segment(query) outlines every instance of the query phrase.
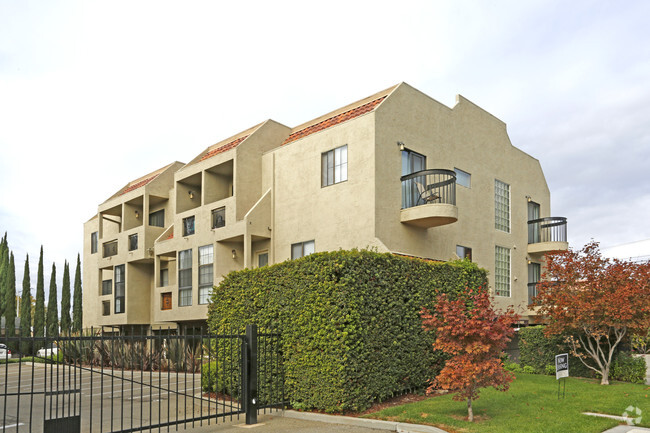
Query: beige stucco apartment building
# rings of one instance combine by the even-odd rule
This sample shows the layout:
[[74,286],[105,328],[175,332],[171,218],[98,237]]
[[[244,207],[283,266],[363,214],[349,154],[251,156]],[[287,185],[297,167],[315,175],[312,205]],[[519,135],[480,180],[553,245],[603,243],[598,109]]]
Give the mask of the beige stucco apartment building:
[[276,263],[320,251],[361,248],[438,260],[466,257],[488,269],[491,289],[498,306],[516,305],[526,321],[535,317],[526,307],[539,275],[544,252],[566,248],[566,219],[550,217],[550,194],[539,161],[511,145],[504,123],[460,95],[452,109],[403,83],[293,128],[269,120],[202,150],[187,164],[176,162],[129,183],[102,204],[84,227],[84,327],[103,326],[126,332],[130,329],[146,332],[171,327],[186,332],[205,324],[209,291],[230,271]]

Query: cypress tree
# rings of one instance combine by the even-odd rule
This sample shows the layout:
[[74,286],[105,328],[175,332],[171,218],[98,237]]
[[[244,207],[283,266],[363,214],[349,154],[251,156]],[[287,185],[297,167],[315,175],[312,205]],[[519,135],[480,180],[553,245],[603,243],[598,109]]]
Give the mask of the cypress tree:
[[69,264],[66,260],[64,263],[64,271],[62,285],[62,292],[61,315],[61,333],[69,336],[71,329],[71,325],[70,308],[71,304],[70,293],[70,281]]
[[37,283],[34,316],[34,337],[43,337],[45,329],[45,305],[43,259],[43,247],[41,246],[39,262],[38,266]]
[[46,326],[46,331],[48,336],[53,336],[58,335],[58,308],[56,280],[56,268],[54,262],[52,266],[52,271],[50,281],[49,294],[47,307]]
[[73,301],[74,301],[73,308],[73,315],[72,332],[81,332],[82,328],[82,293],[81,274],[81,270],[80,257],[78,253],[76,269],[75,274],[74,286]]
[[[8,283],[6,287],[5,298],[5,313],[6,335],[14,338],[16,334],[15,330],[16,308],[16,299],[15,264],[13,252],[10,255],[10,260],[7,275],[7,279]],[[9,345],[15,350],[16,348],[14,344]]]
[[4,315],[5,306],[6,300],[5,300],[8,283],[9,259],[9,254],[6,232],[4,238],[0,242],[0,316]]
[[[30,337],[31,329],[31,297],[30,280],[29,257],[27,254],[25,263],[23,281],[23,287],[21,296],[20,313],[20,333],[21,337],[26,338]],[[23,341],[20,351],[23,353],[29,353],[31,349],[29,341]]]

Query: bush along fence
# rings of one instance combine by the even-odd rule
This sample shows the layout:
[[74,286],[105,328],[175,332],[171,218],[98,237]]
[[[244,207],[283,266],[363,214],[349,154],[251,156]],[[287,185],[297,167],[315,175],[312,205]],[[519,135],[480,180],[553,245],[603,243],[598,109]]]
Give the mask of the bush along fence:
[[3,425],[17,425],[26,431],[65,432],[94,431],[128,432],[182,425],[187,427],[245,415],[247,424],[256,424],[258,410],[284,408],[282,357],[279,333],[259,330],[257,325],[248,325],[244,328],[235,328],[227,334],[179,335],[173,330],[155,331],[151,334],[133,332],[119,335],[92,329],[79,336],[0,337],[0,343],[24,351],[13,350],[10,356],[0,360],[0,393],[4,409],[1,418]]
[[374,252],[354,250],[312,254],[301,259],[261,268],[230,273],[213,292],[208,321],[211,332],[222,333],[230,327],[250,323],[282,330],[280,342],[284,356],[285,395],[295,409],[315,409],[331,412],[357,411],[365,409],[375,402],[415,389],[422,389],[440,372],[445,360],[441,353],[432,351],[434,336],[423,331],[420,313],[423,306],[434,309],[432,303],[438,294],[446,293],[453,298],[461,291],[486,285],[486,272],[468,261],[445,263],[430,262]]

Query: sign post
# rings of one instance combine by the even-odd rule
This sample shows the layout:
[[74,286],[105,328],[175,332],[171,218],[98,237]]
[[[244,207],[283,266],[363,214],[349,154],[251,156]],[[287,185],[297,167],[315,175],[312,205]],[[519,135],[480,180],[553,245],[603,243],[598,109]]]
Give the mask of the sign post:
[[563,383],[564,381],[563,398],[565,397],[566,385],[566,378],[569,377],[569,362],[568,353],[556,355],[555,360],[556,376],[556,380],[558,380],[558,400],[560,397],[560,379],[564,378]]

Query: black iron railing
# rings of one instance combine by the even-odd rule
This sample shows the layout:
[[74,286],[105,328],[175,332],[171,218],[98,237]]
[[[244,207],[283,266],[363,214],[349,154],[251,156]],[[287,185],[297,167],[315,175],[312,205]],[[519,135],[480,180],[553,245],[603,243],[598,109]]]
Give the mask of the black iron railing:
[[547,217],[528,221],[528,243],[531,244],[543,242],[567,242],[567,218],[563,217]]
[[454,171],[443,169],[426,169],[403,176],[400,178],[402,185],[402,207],[403,209],[426,204],[447,204],[456,205],[456,176]]
[[117,255],[118,249],[118,244],[117,239],[113,241],[107,242],[103,244],[103,256],[104,258]]

